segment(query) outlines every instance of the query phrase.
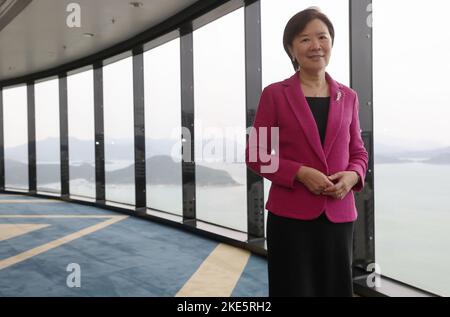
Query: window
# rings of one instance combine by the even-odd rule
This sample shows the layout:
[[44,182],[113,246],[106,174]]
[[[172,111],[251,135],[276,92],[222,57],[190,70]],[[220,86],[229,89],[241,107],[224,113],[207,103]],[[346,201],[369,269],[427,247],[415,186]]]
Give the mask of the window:
[[245,56],[244,9],[240,8],[196,30],[193,34],[194,56],[195,143],[196,179],[196,209],[197,219],[245,232],[247,231],[246,169],[245,160],[245,100]]
[[44,192],[60,193],[60,136],[59,109],[59,80],[56,78],[36,83],[35,84],[35,106],[36,128],[36,164],[37,190]]
[[5,187],[8,189],[28,190],[28,144],[27,105],[27,86],[21,86],[12,88],[3,88],[4,140],[5,166]]
[[67,77],[68,103],[69,158],[70,178],[70,194],[73,195],[95,198],[95,152],[94,105],[93,78],[93,70],[88,70]]
[[135,205],[134,146],[134,124],[133,91],[133,78],[132,57],[128,57],[103,67],[104,103],[104,122],[105,144],[105,190],[106,200],[115,202]]
[[447,201],[450,194],[448,183],[450,175],[450,122],[450,95],[446,75],[450,70],[450,62],[446,57],[450,44],[450,36],[447,31],[448,3],[437,0],[430,0],[425,4],[430,13],[424,14],[424,2],[416,0],[378,1],[373,2],[374,124],[375,235],[376,259],[383,275],[387,276],[443,296],[450,296],[450,280],[448,276],[450,237],[448,229],[450,224],[450,208]]
[[183,211],[182,182],[181,155],[181,111],[180,72],[180,40],[176,39],[144,53],[145,112],[146,138],[147,206],[155,209],[182,215]]

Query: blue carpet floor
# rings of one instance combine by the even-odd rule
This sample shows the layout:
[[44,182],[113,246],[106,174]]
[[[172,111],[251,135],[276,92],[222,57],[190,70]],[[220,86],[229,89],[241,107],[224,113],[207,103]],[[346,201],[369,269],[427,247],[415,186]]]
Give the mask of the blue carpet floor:
[[[124,220],[0,270],[0,296],[159,296],[170,297],[176,294],[217,246],[218,242],[149,221],[133,217]],[[47,227],[8,239],[0,241],[0,261],[104,221],[106,219],[90,218],[0,218],[0,224],[49,224]],[[92,207],[63,202],[34,203],[35,198],[20,196],[0,195],[0,201],[15,199],[30,199],[30,203],[0,203],[0,215],[90,215],[117,216],[121,214]],[[267,263],[265,259],[252,254],[231,296],[268,296],[267,275]],[[69,288],[65,282],[69,274],[66,269],[70,263],[79,264],[81,271],[81,288]]]

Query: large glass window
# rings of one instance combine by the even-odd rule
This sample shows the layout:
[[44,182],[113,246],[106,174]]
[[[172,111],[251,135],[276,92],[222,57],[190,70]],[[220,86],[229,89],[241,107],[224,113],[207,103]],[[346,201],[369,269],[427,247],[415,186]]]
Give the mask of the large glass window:
[[196,210],[198,219],[242,231],[247,232],[246,170],[245,159],[245,57],[244,22],[244,9],[240,8],[202,27],[194,32],[194,60],[195,134],[196,187]]
[[3,113],[4,135],[5,175],[5,187],[8,189],[28,190],[28,144],[27,105],[27,86],[18,86],[20,87],[6,88],[3,89]]
[[[350,64],[349,41],[349,0],[304,0],[300,1],[284,0],[272,1],[274,0],[261,0],[261,25],[262,47],[262,79],[263,87],[275,82],[281,81],[293,75],[294,71],[292,64],[283,47],[283,34],[285,26],[291,17],[300,11],[312,6],[318,7],[321,11],[327,15],[333,24],[335,31],[335,37],[330,62],[327,68],[327,72],[336,80],[347,86],[349,85]],[[266,203],[271,182],[264,178],[265,198]]]
[[67,77],[68,97],[68,126],[69,140],[70,194],[73,195],[95,198],[95,152],[94,107],[93,76],[93,70],[88,70]]
[[146,137],[147,207],[182,215],[183,208],[182,191],[181,146],[181,106],[180,77],[180,39],[176,39],[144,53],[145,113]]
[[59,82],[57,78],[44,81],[35,84],[35,106],[36,128],[36,157],[37,191],[60,193],[61,188],[60,183],[60,136],[59,103]]
[[450,232],[450,208],[448,204],[450,169],[450,107],[450,98],[447,75],[450,70],[450,62],[446,55],[450,48],[450,35],[448,31],[448,3],[440,0],[427,0],[426,7],[432,14],[424,14],[424,2],[417,0],[380,1],[376,0],[373,4],[374,127],[375,233],[376,260],[380,267],[382,274],[444,296],[450,296],[450,278],[447,271],[450,266]]
[[116,202],[134,205],[135,201],[134,145],[134,124],[133,91],[133,78],[132,57],[128,57],[103,67],[104,103],[104,122],[105,144],[105,188],[106,200]]

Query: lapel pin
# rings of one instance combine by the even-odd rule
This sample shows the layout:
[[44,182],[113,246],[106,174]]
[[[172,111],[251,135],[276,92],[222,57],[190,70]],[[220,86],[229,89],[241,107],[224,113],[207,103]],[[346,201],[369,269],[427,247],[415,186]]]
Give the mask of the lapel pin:
[[341,91],[339,91],[337,92],[336,101],[339,101],[340,100],[342,95]]

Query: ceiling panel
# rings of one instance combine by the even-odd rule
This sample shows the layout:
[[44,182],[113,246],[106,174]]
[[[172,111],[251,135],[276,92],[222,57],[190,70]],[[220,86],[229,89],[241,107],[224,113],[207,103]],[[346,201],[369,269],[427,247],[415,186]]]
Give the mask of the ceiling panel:
[[[4,80],[22,76],[62,65],[101,51],[126,40],[160,23],[196,2],[198,0],[144,0],[138,1],[138,5],[132,5],[137,1],[115,0],[34,0],[0,31],[0,80]],[[71,3],[76,3],[80,5],[80,27],[70,28],[66,22],[67,18],[71,13],[67,11],[67,6]],[[86,36],[87,32],[93,36]]]

